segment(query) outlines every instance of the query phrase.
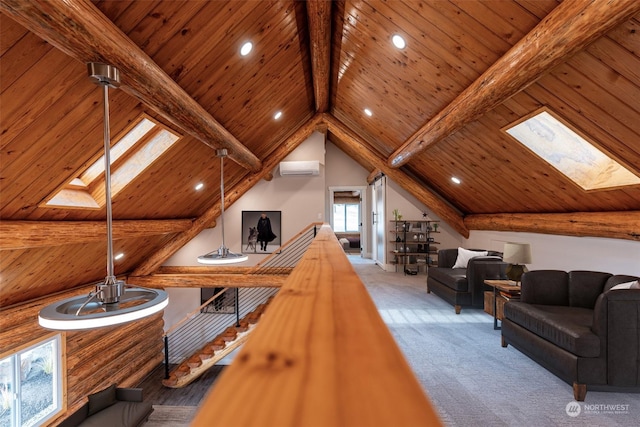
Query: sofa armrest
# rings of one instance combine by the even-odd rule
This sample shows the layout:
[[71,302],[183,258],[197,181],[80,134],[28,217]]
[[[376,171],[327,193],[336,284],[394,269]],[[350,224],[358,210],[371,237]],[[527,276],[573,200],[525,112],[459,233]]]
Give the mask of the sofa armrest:
[[607,322],[606,333],[607,353],[607,383],[616,386],[640,386],[640,290],[630,290],[615,290],[606,292],[603,296],[606,300]]
[[485,289],[484,280],[491,279],[507,279],[506,272],[506,267],[509,265],[499,257],[491,256],[485,256],[483,257],[476,257],[469,260],[467,268],[467,274],[468,288],[472,295],[472,304],[475,306],[481,306],[484,302],[484,291]]
[[523,273],[521,284],[521,302],[530,304],[551,305],[562,305],[569,306],[569,296],[568,273],[564,271],[554,270],[535,270]]
[[143,388],[116,388],[116,398],[118,401],[141,402],[143,401]]

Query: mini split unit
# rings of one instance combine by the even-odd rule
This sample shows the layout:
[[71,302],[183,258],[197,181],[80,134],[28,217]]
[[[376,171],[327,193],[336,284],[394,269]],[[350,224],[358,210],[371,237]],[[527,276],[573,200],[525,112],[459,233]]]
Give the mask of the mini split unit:
[[320,167],[318,160],[314,160],[310,161],[290,161],[280,162],[279,164],[280,176],[299,176],[303,175],[310,176],[315,176],[319,175]]

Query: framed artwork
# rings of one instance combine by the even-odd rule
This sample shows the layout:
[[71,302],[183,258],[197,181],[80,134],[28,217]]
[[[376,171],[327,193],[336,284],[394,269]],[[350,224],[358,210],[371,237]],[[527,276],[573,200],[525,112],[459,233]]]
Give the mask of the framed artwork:
[[257,253],[268,254],[273,252],[281,246],[281,211],[242,211],[242,253]]

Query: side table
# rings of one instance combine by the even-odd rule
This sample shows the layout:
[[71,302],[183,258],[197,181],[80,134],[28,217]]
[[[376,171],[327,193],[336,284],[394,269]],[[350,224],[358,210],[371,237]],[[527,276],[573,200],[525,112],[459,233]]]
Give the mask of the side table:
[[[502,292],[508,294],[510,299],[519,299],[521,290],[520,286],[516,284],[516,282],[509,280],[484,280],[484,284],[492,288],[493,290],[493,299],[492,303],[493,307],[494,326],[494,330],[498,330],[502,328],[498,326],[498,319],[502,320],[502,314],[499,317],[497,300],[500,298],[507,299],[497,292]],[[486,306],[485,311],[489,312]],[[485,305],[487,302],[485,299]]]

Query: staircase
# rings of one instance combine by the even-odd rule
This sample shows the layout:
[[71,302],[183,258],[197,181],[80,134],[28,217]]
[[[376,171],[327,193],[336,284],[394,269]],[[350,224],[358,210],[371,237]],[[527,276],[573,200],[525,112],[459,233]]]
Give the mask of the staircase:
[[163,385],[170,388],[180,388],[189,384],[226,356],[245,342],[269,303],[273,296],[268,299],[266,303],[260,304],[252,311],[246,315],[235,325],[227,328],[213,339],[199,349],[190,357],[186,359],[171,371],[168,378],[162,381]]

